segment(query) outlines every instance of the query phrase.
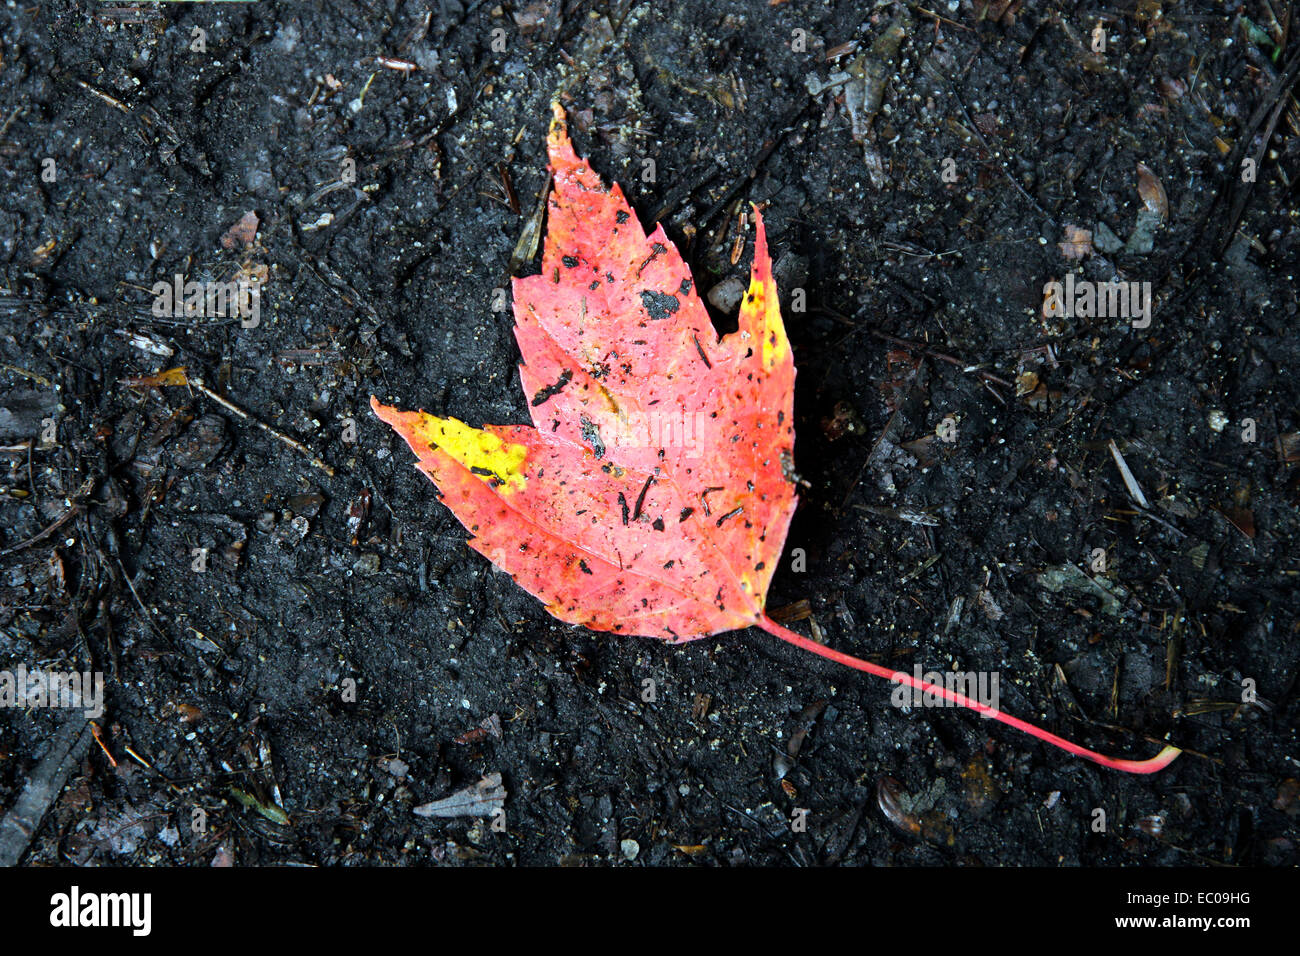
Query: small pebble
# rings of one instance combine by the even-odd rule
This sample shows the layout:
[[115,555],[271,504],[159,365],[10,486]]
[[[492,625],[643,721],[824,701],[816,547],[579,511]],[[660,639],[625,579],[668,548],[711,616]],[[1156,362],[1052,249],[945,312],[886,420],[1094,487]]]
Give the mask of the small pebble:
[[738,277],[734,276],[723,280],[712,287],[707,294],[708,301],[721,312],[729,314],[735,312],[747,288],[745,281]]

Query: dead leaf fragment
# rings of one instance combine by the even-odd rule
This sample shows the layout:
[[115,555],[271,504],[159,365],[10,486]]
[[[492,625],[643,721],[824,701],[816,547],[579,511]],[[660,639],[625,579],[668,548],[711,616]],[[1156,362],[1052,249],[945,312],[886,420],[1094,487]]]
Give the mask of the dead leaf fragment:
[[1273,803],[1274,808],[1283,812],[1292,817],[1300,816],[1300,780],[1293,778],[1288,778],[1279,783],[1277,796]]
[[245,249],[249,248],[254,244],[260,220],[255,211],[249,210],[234,225],[230,227],[220,240],[223,249],[232,250],[242,244]]
[[1138,193],[1148,211],[1159,215],[1162,221],[1168,217],[1168,202],[1165,190],[1160,180],[1149,167],[1139,162],[1136,167]]
[[1249,508],[1232,506],[1224,509],[1223,514],[1236,529],[1249,539],[1253,539],[1256,535],[1256,530],[1253,513]]
[[122,383],[132,387],[149,388],[167,386],[184,386],[190,383],[184,366],[163,371],[150,376],[124,379]]
[[981,755],[975,755],[961,773],[967,803],[970,808],[978,810],[986,809],[1000,798],[1000,790],[990,773],[988,760]]
[[1128,591],[1120,585],[1115,584],[1100,576],[1093,578],[1071,563],[1067,563],[1057,567],[1048,569],[1038,575],[1036,580],[1039,585],[1054,593],[1059,593],[1067,589],[1075,590],[1095,595],[1101,599],[1103,612],[1113,616],[1121,615],[1123,608],[1123,602],[1128,596]]
[[821,424],[823,432],[829,441],[835,441],[843,437],[847,434],[854,434],[862,431],[862,424],[853,406],[846,402],[842,401],[836,403],[832,416],[822,419]]
[[904,808],[904,791],[902,783],[893,777],[883,777],[878,781],[876,790],[877,804],[884,818],[899,831],[911,835],[919,835],[921,828],[920,822]]
[[981,609],[988,619],[992,621],[999,621],[1005,617],[1005,613],[989,590],[981,589],[978,594],[978,602]]
[[1058,244],[1062,254],[1067,260],[1079,260],[1093,255],[1092,234],[1090,230],[1066,222],[1064,229],[1065,239]]
[[416,807],[413,812],[421,817],[481,817],[490,816],[503,809],[507,794],[500,773],[494,772],[485,776],[477,783],[445,798]]

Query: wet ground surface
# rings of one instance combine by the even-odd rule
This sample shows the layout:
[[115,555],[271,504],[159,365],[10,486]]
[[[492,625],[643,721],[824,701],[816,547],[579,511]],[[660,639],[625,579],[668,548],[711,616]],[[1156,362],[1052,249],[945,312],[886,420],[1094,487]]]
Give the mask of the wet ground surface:
[[[54,784],[43,825],[9,850],[29,864],[928,864],[1281,864],[1296,863],[1300,392],[1297,382],[1296,38],[1260,4],[1137,3],[1134,10],[1060,3],[845,4],[449,3],[222,4],[102,9],[60,2],[1,10],[0,143],[6,202],[0,213],[0,669],[104,672],[104,712],[90,734],[74,711],[16,707],[0,709],[0,809],[34,781]],[[1151,778],[1108,772],[965,712],[890,706],[890,686],[744,631],[675,647],[563,626],[474,552],[401,441],[368,413],[369,396],[479,422],[527,422],[505,289],[517,244],[545,186],[544,130],[558,92],[579,152],[681,247],[702,290],[747,273],[752,242],[732,254],[746,202],[762,202],[798,369],[796,468],[806,484],[768,607],[805,634],[895,668],[997,672],[1002,708],[1108,753],[1148,757],[1168,738],[1188,753]],[[264,279],[258,317],[154,315],[155,282]],[[1045,283],[1150,282],[1149,316],[1044,308]],[[505,815],[439,818],[413,812],[489,779],[470,794]],[[180,365],[205,388],[138,381]],[[53,740],[71,742],[68,760],[41,761]]]

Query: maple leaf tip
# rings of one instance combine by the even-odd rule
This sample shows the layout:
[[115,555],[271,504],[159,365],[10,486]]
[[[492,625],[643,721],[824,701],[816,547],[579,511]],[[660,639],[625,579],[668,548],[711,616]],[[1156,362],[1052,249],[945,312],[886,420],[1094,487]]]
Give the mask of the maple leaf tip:
[[780,311],[778,293],[772,271],[765,228],[760,207],[751,202],[756,224],[755,246],[748,291],[744,298],[739,319],[739,328],[749,335],[758,338],[761,344],[763,366],[770,371],[785,365],[793,375],[793,359]]
[[385,405],[372,395],[370,401],[370,406],[374,415],[390,427],[407,442],[408,446],[420,457],[421,451],[415,438],[415,430],[424,413],[404,411],[394,406]]
[[552,171],[569,164],[577,165],[579,162],[568,135],[566,114],[558,99],[552,102],[552,119],[548,130],[547,143],[548,155]]
[[413,423],[421,417],[423,413],[419,412],[404,411],[397,407],[383,404],[377,397],[372,395],[370,401],[370,407],[375,416],[399,433],[403,435],[403,426],[409,423]]

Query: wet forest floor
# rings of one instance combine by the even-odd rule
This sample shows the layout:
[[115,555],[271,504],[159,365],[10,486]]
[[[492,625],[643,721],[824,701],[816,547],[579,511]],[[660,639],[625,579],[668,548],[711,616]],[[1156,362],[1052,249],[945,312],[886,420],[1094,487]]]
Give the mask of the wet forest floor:
[[[1300,251],[1296,24],[1274,20],[1279,3],[840,3],[264,2],[235,4],[19,4],[0,9],[0,449],[0,672],[102,672],[105,710],[91,728],[78,710],[0,708],[0,808],[45,818],[32,838],[0,825],[0,857],[32,864],[1043,864],[1295,864],[1297,853],[1300,405],[1295,267]],[[727,281],[747,276],[753,241],[742,211],[762,203],[795,357],[799,509],[768,599],[773,615],[837,648],[904,670],[997,673],[1002,708],[1108,753],[1149,757],[1168,739],[1187,752],[1165,772],[1140,778],[1098,768],[964,711],[890,706],[891,686],[744,631],[675,647],[566,627],[475,553],[402,442],[368,412],[369,397],[478,422],[527,422],[506,288],[537,267],[521,240],[546,185],[544,134],[558,94],[580,155],[624,191],[646,227],[662,220],[725,330],[736,323]],[[260,281],[258,315],[156,315],[153,287],[183,282]],[[1117,315],[1044,302],[1051,281],[1075,291],[1119,281],[1150,292],[1150,308]],[[468,789],[505,814],[430,819],[414,809]],[[201,386],[147,380],[177,366]]]

